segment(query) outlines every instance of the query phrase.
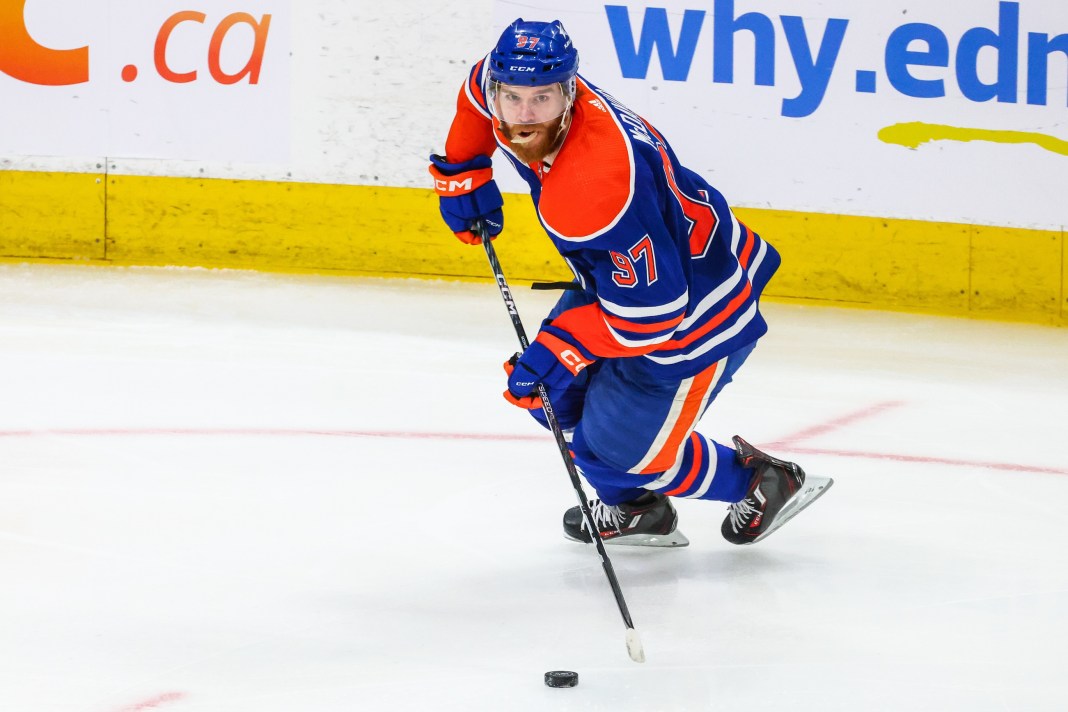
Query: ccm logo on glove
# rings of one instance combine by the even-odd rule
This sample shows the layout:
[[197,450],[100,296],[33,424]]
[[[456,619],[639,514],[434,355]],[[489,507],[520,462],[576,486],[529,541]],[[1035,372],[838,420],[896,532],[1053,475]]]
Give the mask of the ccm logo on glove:
[[526,351],[515,355],[505,364],[505,371],[509,374],[508,389],[503,396],[514,405],[529,409],[543,407],[534,387],[539,383],[544,384],[550,393],[566,389],[581,371],[596,360],[592,354],[587,354],[582,347],[566,339],[571,335],[551,325],[546,325]]
[[575,375],[587,366],[587,363],[577,354],[575,352],[568,349],[561,352],[559,355],[561,361]]
[[473,232],[476,222],[481,222],[483,229],[492,239],[503,230],[503,198],[492,176],[492,161],[488,156],[480,155],[463,162],[450,162],[443,156],[431,155],[429,170],[434,179],[435,192],[439,195],[439,207],[443,219],[459,240],[468,244],[481,244],[481,238]]
[[474,174],[462,180],[458,180],[442,178],[435,178],[435,190],[440,195],[457,195],[467,193],[474,189],[474,181],[477,176],[479,183],[479,187],[487,182],[491,179],[491,172],[488,168],[480,171],[475,171]]

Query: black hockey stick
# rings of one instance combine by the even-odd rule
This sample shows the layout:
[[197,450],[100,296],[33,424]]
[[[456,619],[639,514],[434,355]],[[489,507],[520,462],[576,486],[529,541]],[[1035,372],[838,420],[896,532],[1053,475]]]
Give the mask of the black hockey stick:
[[[631,659],[639,664],[646,661],[640,638],[635,628],[609,556],[594,524],[588,501],[584,492],[567,442],[552,407],[544,384],[539,383],[537,387],[548,423],[553,434],[579,502],[579,506],[601,559],[604,570],[626,627],[626,646]],[[529,342],[502,269],[490,239],[480,222],[473,230],[480,237],[500,292],[516,332],[522,350],[529,348]]]

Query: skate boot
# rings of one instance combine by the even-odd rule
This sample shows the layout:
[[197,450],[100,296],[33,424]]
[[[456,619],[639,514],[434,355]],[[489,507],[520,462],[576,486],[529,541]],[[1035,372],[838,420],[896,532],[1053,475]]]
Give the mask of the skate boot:
[[822,495],[834,482],[828,478],[806,478],[805,472],[797,464],[774,458],[755,448],[738,436],[733,436],[737,460],[744,467],[755,471],[745,499],[731,505],[721,528],[722,535],[729,542],[740,545],[754,543],[765,538]]
[[[676,530],[678,515],[667,497],[653,492],[648,492],[634,500],[617,505],[607,505],[597,498],[589,501],[593,523],[604,543],[623,545],[675,547],[688,545],[688,539]],[[585,543],[593,543],[579,506],[566,510],[563,520],[565,537]]]

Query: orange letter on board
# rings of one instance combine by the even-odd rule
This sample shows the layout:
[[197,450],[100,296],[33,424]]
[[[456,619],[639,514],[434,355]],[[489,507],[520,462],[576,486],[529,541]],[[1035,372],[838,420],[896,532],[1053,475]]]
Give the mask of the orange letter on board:
[[173,72],[166,63],[166,49],[171,34],[177,25],[187,21],[192,21],[203,23],[206,18],[206,14],[195,11],[182,11],[173,15],[165,21],[158,33],[154,49],[154,58],[157,71],[163,79],[176,83],[187,83],[196,80],[197,71],[193,71],[182,73]]
[[42,46],[31,37],[25,25],[24,11],[26,0],[0,0],[0,71],[18,80],[37,85],[60,86],[87,82],[89,78],[89,46],[66,50],[56,50]]
[[[266,13],[258,23],[255,18],[247,13],[239,12],[226,16],[213,33],[209,49],[209,69],[214,79],[221,84],[233,84],[248,76],[250,85],[258,82],[271,16]],[[221,69],[220,62],[221,45],[228,31],[237,23],[245,23],[252,27],[255,37],[252,55],[244,68],[234,75],[227,74]]]

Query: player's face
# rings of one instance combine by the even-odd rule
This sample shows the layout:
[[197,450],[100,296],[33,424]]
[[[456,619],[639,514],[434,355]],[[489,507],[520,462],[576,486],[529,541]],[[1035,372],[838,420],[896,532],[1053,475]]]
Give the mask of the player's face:
[[562,145],[564,132],[560,129],[566,119],[574,84],[556,83],[543,86],[530,87],[491,83],[489,95],[491,109],[500,122],[502,134],[509,140],[511,149],[523,161],[529,164],[539,162],[548,156]]
[[549,121],[537,124],[528,124],[514,125],[501,122],[501,131],[508,140],[513,151],[524,163],[531,164],[542,161],[562,145],[563,139],[566,132],[561,130],[561,126],[564,120],[565,116],[559,116]]
[[552,85],[528,87],[499,84],[493,94],[494,112],[501,121],[513,125],[528,125],[545,123],[561,116],[568,107],[561,84],[557,83]]

